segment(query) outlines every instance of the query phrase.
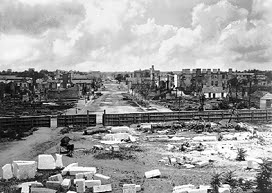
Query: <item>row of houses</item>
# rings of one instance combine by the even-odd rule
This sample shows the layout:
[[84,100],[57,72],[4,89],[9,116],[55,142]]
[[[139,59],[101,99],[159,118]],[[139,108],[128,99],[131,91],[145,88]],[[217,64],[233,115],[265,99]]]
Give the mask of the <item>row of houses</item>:
[[[147,84],[151,87],[149,92],[152,96],[152,93],[158,93],[161,89],[161,92],[165,93],[169,92],[176,93],[182,93],[195,95],[200,94],[204,94],[206,98],[224,98],[231,95],[237,95],[237,90],[240,97],[247,97],[248,93],[252,91],[251,86],[260,87],[271,87],[272,85],[264,74],[260,74],[244,72],[238,72],[231,69],[227,71],[222,71],[219,69],[182,69],[182,71],[168,72],[160,72],[159,70],[155,70],[153,65],[150,69],[142,70],[137,70],[130,74],[130,77],[127,79],[129,90],[132,90],[136,88],[141,89],[142,84],[145,88]],[[267,93],[260,97],[259,96],[259,100],[263,97],[265,98],[263,99],[268,101],[266,106],[262,101],[262,108],[271,106],[269,102],[270,95]]]
[[0,75],[0,99],[11,96],[21,95],[22,100],[27,101],[34,99],[40,100],[55,99],[72,99],[79,98],[85,95],[89,95],[93,93],[99,87],[101,83],[99,72],[83,73],[68,72],[64,71],[56,70],[53,77],[47,75],[43,78],[27,77],[22,77],[14,75]]

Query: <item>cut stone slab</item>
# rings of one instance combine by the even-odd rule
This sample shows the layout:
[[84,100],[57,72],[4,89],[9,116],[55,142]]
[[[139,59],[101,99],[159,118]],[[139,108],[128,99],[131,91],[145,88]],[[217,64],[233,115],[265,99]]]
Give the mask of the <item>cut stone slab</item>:
[[197,166],[202,167],[209,165],[209,161],[203,161],[196,163]]
[[195,189],[196,187],[195,186],[191,184],[189,184],[185,185],[175,186],[173,189],[174,191],[188,188],[191,189]]
[[70,175],[77,175],[75,174],[80,173],[91,172],[96,173],[96,168],[94,167],[70,167],[68,170]]
[[12,165],[13,169],[13,173],[14,177],[15,177],[20,180],[25,179],[33,179],[35,177],[37,168],[37,163],[34,161],[13,161]]
[[85,180],[85,186],[88,188],[90,188],[94,186],[100,186],[101,184],[101,180]]
[[52,155],[42,154],[43,155],[39,155],[38,158],[38,169],[43,170],[52,170],[56,169],[56,162],[53,156]]
[[189,192],[187,193],[206,193],[209,191],[206,189],[192,189],[187,191]]
[[66,193],[78,193],[74,191],[73,191],[69,191]]
[[123,187],[123,193],[136,193],[136,184],[124,184]]
[[107,192],[112,191],[112,187],[111,184],[105,184],[107,185],[93,186],[93,192],[96,193],[103,192]]
[[61,184],[62,187],[66,190],[68,190],[70,188],[71,184],[71,179],[64,179]]
[[161,171],[160,173],[159,169],[155,169],[157,170],[153,170],[151,171],[145,172],[145,177],[147,178],[160,177],[161,175]]
[[70,164],[63,169],[62,171],[62,175],[66,175],[70,168],[73,167],[78,167],[78,163],[74,163]]
[[111,133],[129,133],[130,132],[130,128],[126,126],[115,126],[117,127],[112,127],[111,129]]
[[218,141],[218,137],[216,136],[197,136],[193,138],[193,141]]
[[3,166],[2,169],[3,179],[8,180],[12,178],[13,178],[12,165],[11,164],[7,164]]
[[83,179],[77,179],[76,184],[76,190],[78,193],[82,193],[85,192],[85,180]]
[[183,164],[185,165],[182,165],[188,169],[195,168],[195,166],[191,164]]
[[136,185],[136,191],[141,191],[141,185]]
[[52,176],[51,176],[47,179],[50,181],[57,181],[62,182],[63,180],[63,178],[61,174],[57,174]]
[[103,180],[108,180],[111,178],[108,176],[106,176],[102,174],[97,174],[99,173],[95,174],[94,175],[94,179]]
[[63,167],[62,155],[58,154],[56,154],[56,167],[59,168],[63,168],[64,166]]
[[77,173],[75,176],[76,179],[84,179],[84,173]]
[[46,187],[50,189],[59,190],[61,186],[61,182],[57,181],[47,181],[46,183]]
[[55,193],[58,191],[56,190],[46,188],[32,187],[31,188],[31,193]]
[[230,189],[228,188],[219,188],[219,193],[230,193]]
[[128,140],[130,139],[130,135],[127,133],[117,133],[113,134],[106,134],[103,138],[103,140],[111,141],[115,141]]

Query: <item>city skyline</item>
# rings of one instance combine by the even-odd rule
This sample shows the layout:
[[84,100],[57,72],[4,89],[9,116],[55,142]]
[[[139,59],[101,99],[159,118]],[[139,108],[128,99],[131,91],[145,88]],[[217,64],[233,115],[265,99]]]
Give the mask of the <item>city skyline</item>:
[[141,69],[146,69],[153,65],[162,71],[178,71],[182,69],[209,68],[214,69],[219,68],[226,71],[230,68],[237,70],[257,69],[264,70],[271,70],[272,52],[272,1],[266,0],[206,0],[164,0],[160,1],[152,0],[120,0],[116,1],[104,0],[85,1],[81,0],[2,0],[0,4],[0,70],[12,69],[16,71],[21,71],[29,68],[53,70],[57,69],[87,71],[131,71]]

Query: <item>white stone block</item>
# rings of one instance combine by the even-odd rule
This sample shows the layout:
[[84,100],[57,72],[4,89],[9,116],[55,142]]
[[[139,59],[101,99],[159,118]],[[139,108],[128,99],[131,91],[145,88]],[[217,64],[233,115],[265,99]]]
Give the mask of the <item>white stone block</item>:
[[137,193],[139,191],[141,191],[141,185],[136,185],[136,189]]
[[184,185],[176,186],[174,187],[173,190],[174,191],[185,189],[195,189],[196,187],[195,186],[191,184],[186,184],[188,185]]
[[85,186],[88,188],[90,188],[94,186],[100,186],[101,184],[101,180],[85,180]]
[[219,193],[230,193],[230,189],[228,188],[219,188]]
[[97,174],[99,173],[95,174],[94,175],[94,179],[107,180],[111,179],[110,178],[109,176],[106,176],[102,174]]
[[136,184],[124,184],[123,187],[123,193],[136,193]]
[[206,160],[196,163],[197,166],[202,167],[209,165],[209,161],[204,161]]
[[68,190],[70,188],[71,184],[71,179],[64,179],[61,184],[62,187],[66,190]]
[[61,174],[57,174],[52,176],[51,176],[47,179],[50,181],[57,181],[62,182],[63,180],[63,178]]
[[76,179],[84,179],[84,173],[77,173],[75,176]]
[[53,156],[52,155],[42,154],[43,155],[39,155],[38,158],[38,169],[43,170],[51,170],[56,169],[56,162]]
[[96,168],[94,167],[70,167],[68,170],[70,175],[77,175],[75,174],[80,173],[91,172],[96,173]]
[[103,192],[107,192],[112,191],[112,187],[111,184],[105,184],[107,185],[93,186],[93,192],[96,193]]
[[15,177],[20,180],[23,179],[33,179],[35,177],[37,168],[37,163],[34,161],[13,161],[12,165],[13,169],[13,173],[14,177]]
[[151,171],[145,172],[145,177],[148,178],[158,177],[161,176],[161,171],[160,173],[159,169],[155,169],[157,170],[153,170]]
[[13,178],[12,165],[11,164],[7,164],[3,166],[2,169],[3,179],[8,180],[12,178]]
[[112,127],[111,129],[111,133],[129,133],[130,131],[129,127],[125,126],[115,126],[117,127]]
[[187,191],[189,192],[187,193],[207,193],[208,192],[207,189],[192,189]]
[[70,164],[63,169],[62,171],[62,175],[66,175],[70,168],[73,167],[78,167],[78,163],[74,163]]
[[69,191],[66,193],[78,193],[74,191],[73,191]]
[[30,192],[30,188],[28,184],[23,183],[21,187],[21,193],[29,193]]
[[62,155],[58,154],[56,154],[56,167],[59,168],[63,168],[64,166],[63,167]]
[[82,193],[85,192],[85,180],[83,179],[77,179],[76,184],[76,189],[78,193]]
[[56,190],[45,188],[35,187],[31,187],[31,193],[55,193],[58,191]]

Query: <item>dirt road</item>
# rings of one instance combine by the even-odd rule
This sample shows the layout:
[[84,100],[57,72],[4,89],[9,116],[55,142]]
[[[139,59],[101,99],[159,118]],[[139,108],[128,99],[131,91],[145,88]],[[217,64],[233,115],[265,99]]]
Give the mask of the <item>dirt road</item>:
[[[93,100],[91,100],[85,103],[85,100],[80,100],[77,105],[77,112],[75,108],[67,110],[67,114],[75,114],[75,111],[79,114],[87,114],[87,110],[89,112],[97,115],[97,124],[102,123],[102,115],[106,110],[106,113],[112,114],[117,113],[130,113],[143,112],[147,111],[146,109],[141,107],[130,101],[123,100],[123,94],[127,93],[127,89],[126,85],[122,84],[119,84],[113,83],[111,84],[105,84],[105,90],[101,91],[102,95],[102,96],[97,99]],[[152,104],[151,106],[158,110],[150,111],[148,112],[167,112],[172,111],[169,109],[158,105]]]

